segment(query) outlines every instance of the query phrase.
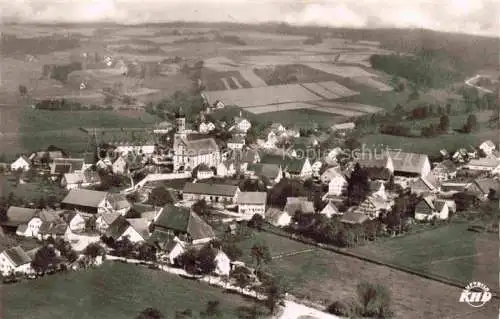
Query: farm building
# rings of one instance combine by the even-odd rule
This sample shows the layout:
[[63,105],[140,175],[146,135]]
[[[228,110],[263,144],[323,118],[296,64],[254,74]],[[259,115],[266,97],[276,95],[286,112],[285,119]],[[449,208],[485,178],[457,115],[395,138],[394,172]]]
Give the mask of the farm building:
[[237,198],[240,192],[238,186],[220,184],[198,183],[186,183],[183,190],[183,199],[190,201],[196,201],[204,199],[208,202],[221,203],[226,203],[231,204],[236,203]]
[[27,274],[32,272],[31,263],[31,259],[28,255],[20,246],[16,246],[9,249],[5,250],[0,253],[0,271],[3,276],[7,276],[13,273],[20,273]]
[[69,210],[75,210],[87,213],[96,214],[100,214],[112,211],[112,207],[107,198],[109,193],[105,192],[83,189],[72,189],[68,194],[61,203],[61,208]]
[[266,208],[267,194],[266,192],[240,192],[237,199],[238,209],[238,213],[245,217],[249,219],[253,217],[253,215],[258,214],[264,217],[265,212]]
[[26,156],[22,155],[21,156],[17,158],[14,162],[10,164],[10,170],[13,171],[19,171],[17,170],[27,171],[29,170],[31,166],[31,162]]
[[426,197],[422,198],[415,208],[415,220],[430,220],[434,218],[444,220],[448,218],[450,210],[449,206],[447,201],[443,200],[438,200],[431,196]]

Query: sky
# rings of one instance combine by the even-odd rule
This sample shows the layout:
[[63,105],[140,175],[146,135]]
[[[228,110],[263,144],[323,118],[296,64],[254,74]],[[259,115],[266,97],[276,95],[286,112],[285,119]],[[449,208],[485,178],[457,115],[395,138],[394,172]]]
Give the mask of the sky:
[[500,0],[0,0],[0,18],[4,21],[29,22],[87,22],[102,21],[129,24],[148,22],[189,21],[256,23],[264,22],[285,22],[298,25],[318,25],[338,27],[409,27],[425,28],[442,31],[459,32],[500,37]]

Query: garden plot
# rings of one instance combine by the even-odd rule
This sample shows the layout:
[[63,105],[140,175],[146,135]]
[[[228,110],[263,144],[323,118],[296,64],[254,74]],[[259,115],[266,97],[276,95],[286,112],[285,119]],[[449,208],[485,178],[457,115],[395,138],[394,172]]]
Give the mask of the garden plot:
[[258,56],[245,56],[242,60],[243,63],[249,65],[256,67],[263,66],[285,65],[289,64],[293,64],[297,62],[297,58],[294,56],[289,56],[281,55],[283,56],[271,55],[260,55]]
[[254,114],[262,114],[276,112],[296,110],[305,109],[313,109],[317,108],[317,106],[307,103],[295,102],[291,102],[293,103],[287,103],[271,105],[251,107],[245,109],[245,110]]
[[324,63],[307,63],[306,65],[312,68],[341,77],[351,78],[352,77],[376,77],[376,75],[368,72],[359,67],[353,66],[342,66]]
[[250,83],[252,87],[263,87],[267,86],[266,82],[254,73],[253,68],[247,67],[249,68],[239,68],[238,70],[243,78]]
[[340,96],[335,94],[329,90],[322,86],[317,83],[305,83],[301,85],[314,93],[323,97],[326,99],[335,99],[340,97]]
[[372,78],[373,77],[353,77],[352,80],[360,84],[362,84],[376,89],[383,92],[392,91],[392,87],[391,87],[384,83]]
[[261,106],[284,103],[295,102],[304,102],[321,100],[324,99],[312,93],[298,84],[293,84],[289,85],[279,85],[270,87],[266,87],[243,89],[224,91],[214,91],[206,92],[208,103],[213,104],[217,101],[221,101],[227,105],[235,105],[244,108],[254,106]]
[[351,103],[336,102],[330,101],[319,101],[315,102],[312,102],[312,104],[322,107],[329,108],[345,109],[346,110],[367,113],[376,113],[382,111],[383,111],[383,109],[379,107],[374,106],[365,104]]
[[204,66],[211,69],[219,72],[234,71],[239,65],[234,61],[228,58],[223,56],[219,56],[219,57],[210,58],[205,60],[204,62]]
[[340,96],[341,97],[345,97],[357,95],[360,93],[355,91],[354,91],[342,85],[341,85],[334,81],[326,81],[324,82],[318,82],[319,85],[330,91],[336,95]]

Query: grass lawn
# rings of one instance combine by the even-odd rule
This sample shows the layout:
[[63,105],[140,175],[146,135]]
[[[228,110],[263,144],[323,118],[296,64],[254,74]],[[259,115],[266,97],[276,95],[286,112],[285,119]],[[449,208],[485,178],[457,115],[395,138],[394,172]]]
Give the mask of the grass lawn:
[[[467,230],[468,224],[455,224],[448,225],[431,230],[405,236],[401,238],[395,238],[361,247],[354,250],[369,257],[373,257],[394,264],[417,270],[422,272],[434,274],[463,282],[469,282],[473,280],[478,280],[496,288],[497,274],[496,253],[492,250],[486,250],[492,248],[490,241],[494,243],[499,238],[490,234],[481,234]],[[490,256],[491,264],[477,263],[479,256],[483,257]]]
[[24,149],[28,151],[33,151],[43,149],[50,145],[54,145],[62,148],[70,153],[83,153],[89,146],[89,139],[86,133],[80,131],[79,128],[84,127],[119,128],[135,128],[148,127],[157,122],[157,118],[147,113],[143,113],[139,116],[133,117],[116,113],[112,111],[52,111],[25,109],[20,116],[20,120],[21,142]]
[[213,300],[218,300],[225,318],[237,318],[236,309],[243,306],[252,306],[253,302],[238,295],[224,293],[222,289],[203,283],[186,279],[163,272],[151,270],[141,267],[118,263],[106,263],[103,267],[86,271],[52,275],[41,279],[2,287],[2,317],[7,318],[43,319],[66,318],[92,319],[96,318],[105,319],[135,318],[139,312],[148,307],[158,308],[166,318],[174,318],[176,311],[190,309],[196,313],[204,310],[208,301]]
[[[320,249],[271,234],[262,232],[257,234],[246,244],[249,248],[255,240],[265,240],[271,251],[272,257],[280,254],[308,249],[314,250],[274,259],[268,266],[273,273],[283,276],[286,280],[286,284],[293,294],[326,304],[338,300],[348,300],[356,298],[356,285],[361,281],[378,282],[388,287],[392,293],[392,308],[395,313],[395,318],[457,318],[465,313],[471,313],[471,307],[457,302],[460,295],[461,290],[450,286],[392,269]],[[491,318],[498,313],[497,300],[474,312],[474,318]],[[414,243],[424,250],[426,244]],[[372,248],[375,254],[378,251]],[[491,287],[496,287],[492,282]],[[496,262],[490,265],[496,266]]]
[[36,182],[23,184],[16,184],[16,182],[12,180],[15,177],[11,176],[0,175],[0,183],[2,184],[0,187],[0,196],[8,196],[11,192],[17,197],[23,198],[27,202],[34,202],[42,197],[46,198],[52,195],[62,199],[67,194],[67,190],[54,183],[44,184]]

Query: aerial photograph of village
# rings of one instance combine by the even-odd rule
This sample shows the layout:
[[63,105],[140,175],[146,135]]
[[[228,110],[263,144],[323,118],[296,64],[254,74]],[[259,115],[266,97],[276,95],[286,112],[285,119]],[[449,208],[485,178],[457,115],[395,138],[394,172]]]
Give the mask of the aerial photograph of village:
[[391,318],[414,319],[499,318],[500,112],[500,3],[485,0],[437,1],[301,1],[297,0],[171,1],[144,0],[0,1],[0,319],[122,319],[239,318],[290,319]]

